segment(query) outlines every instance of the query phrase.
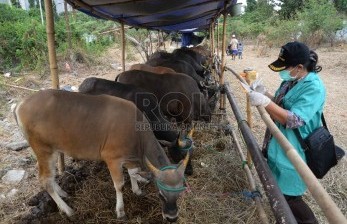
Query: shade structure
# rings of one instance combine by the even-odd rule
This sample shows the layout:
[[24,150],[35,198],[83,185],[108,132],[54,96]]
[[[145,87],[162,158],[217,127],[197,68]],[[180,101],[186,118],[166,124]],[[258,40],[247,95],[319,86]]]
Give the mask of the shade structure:
[[95,17],[104,19],[117,21],[136,28],[143,28],[153,30],[160,30],[166,32],[190,32],[208,29],[210,24],[223,13],[224,8],[229,12],[231,12],[233,6],[237,4],[237,0],[66,0],[70,5],[76,9],[82,12]]

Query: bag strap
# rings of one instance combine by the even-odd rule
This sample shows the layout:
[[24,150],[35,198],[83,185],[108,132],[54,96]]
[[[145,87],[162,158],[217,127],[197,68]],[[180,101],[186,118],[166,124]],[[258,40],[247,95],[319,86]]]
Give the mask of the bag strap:
[[[293,129],[293,130],[299,141],[301,146],[304,150],[305,151],[309,149],[307,145],[304,141],[298,129],[299,128],[297,128]],[[328,128],[324,117],[324,113],[322,113],[321,119],[324,127],[328,130]]]
[[323,112],[321,117],[323,125],[329,132],[324,116]]
[[308,150],[308,146],[307,145],[304,141],[298,129],[296,128],[294,129],[293,130],[298,139],[300,143],[300,144],[304,151]]

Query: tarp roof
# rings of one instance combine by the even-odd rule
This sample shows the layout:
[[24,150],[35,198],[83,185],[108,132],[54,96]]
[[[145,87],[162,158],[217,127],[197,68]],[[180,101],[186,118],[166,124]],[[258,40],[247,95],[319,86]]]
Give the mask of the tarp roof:
[[191,31],[207,29],[214,19],[218,18],[223,11],[226,4],[227,11],[231,9],[231,7],[237,3],[237,0],[67,0],[68,3],[78,10],[94,17],[121,22],[130,26],[155,30],[160,30],[168,32],[175,31]]

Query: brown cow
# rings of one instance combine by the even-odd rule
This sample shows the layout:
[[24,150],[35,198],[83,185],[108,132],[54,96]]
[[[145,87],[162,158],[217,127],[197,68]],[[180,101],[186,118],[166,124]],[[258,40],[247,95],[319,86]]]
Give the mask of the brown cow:
[[171,165],[168,158],[152,132],[145,116],[129,101],[116,97],[104,95],[94,96],[55,90],[46,90],[36,93],[17,105],[14,112],[18,124],[36,155],[38,163],[40,182],[57,204],[59,208],[69,216],[73,214],[72,209],[60,198],[68,196],[54,180],[54,156],[58,151],[78,159],[95,160],[103,160],[107,165],[114,183],[117,198],[116,207],[117,218],[122,219],[126,218],[123,199],[122,188],[124,184],[123,167],[128,169],[133,192],[138,195],[143,194],[136,181],[147,181],[139,175],[141,168],[145,168],[145,164],[154,175],[163,204],[163,217],[170,221],[175,221],[178,215],[176,202],[180,192],[184,190],[184,171],[189,158],[189,153],[183,162],[177,167]]

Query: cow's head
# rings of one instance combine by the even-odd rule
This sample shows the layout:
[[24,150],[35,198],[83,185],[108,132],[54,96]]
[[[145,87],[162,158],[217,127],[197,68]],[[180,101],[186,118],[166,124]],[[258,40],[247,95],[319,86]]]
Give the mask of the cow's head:
[[154,175],[156,183],[159,193],[159,197],[162,203],[162,212],[163,218],[170,222],[174,222],[177,220],[178,216],[177,200],[182,192],[185,191],[184,180],[184,172],[188,162],[189,158],[189,154],[188,152],[184,160],[180,162],[177,166],[168,166],[158,169],[152,165],[146,157],[146,163],[148,168]]

